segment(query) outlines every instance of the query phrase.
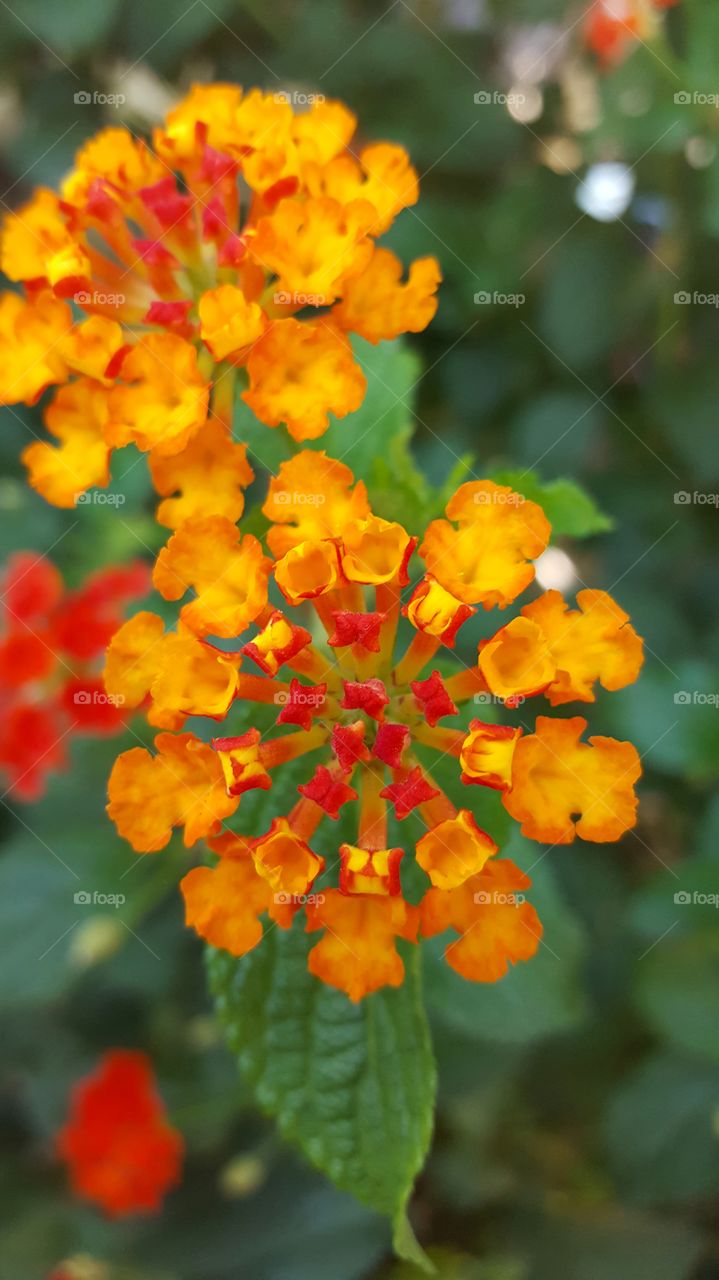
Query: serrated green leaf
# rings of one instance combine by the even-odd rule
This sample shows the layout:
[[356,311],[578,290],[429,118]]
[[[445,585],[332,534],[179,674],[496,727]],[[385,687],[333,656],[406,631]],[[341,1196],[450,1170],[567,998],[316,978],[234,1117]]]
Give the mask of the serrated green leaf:
[[339,1187],[394,1220],[397,1249],[416,1261],[420,1253],[405,1221],[406,1206],[416,1176],[424,1162],[431,1135],[436,1082],[435,1064],[421,996],[417,953],[405,957],[406,980],[400,989],[379,991],[356,1005],[309,974],[305,963],[311,943],[298,920],[290,931],[269,928],[261,945],[239,961],[226,953],[208,950],[209,978],[219,1016],[242,1072],[263,1109],[276,1116],[281,1132]]
[[491,478],[497,483],[509,485],[527,499],[541,506],[552,526],[552,532],[555,537],[562,535],[581,538],[608,531],[613,528],[613,520],[601,512],[592,498],[575,482],[561,478],[544,484],[533,471],[502,470],[493,472]]

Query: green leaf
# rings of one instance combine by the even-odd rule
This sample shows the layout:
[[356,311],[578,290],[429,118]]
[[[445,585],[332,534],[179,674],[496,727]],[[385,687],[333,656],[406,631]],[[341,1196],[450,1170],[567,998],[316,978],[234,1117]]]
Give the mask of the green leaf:
[[312,944],[298,920],[290,931],[269,928],[262,943],[240,961],[220,951],[208,951],[210,985],[231,1046],[261,1108],[276,1116],[281,1132],[339,1187],[393,1220],[397,1252],[416,1261],[421,1253],[406,1222],[405,1211],[415,1178],[424,1161],[431,1137],[436,1077],[430,1038],[421,996],[417,953],[406,957],[406,980],[399,989],[380,991],[357,1004],[314,978],[306,969],[307,952]]
[[609,531],[613,528],[613,520],[601,512],[592,498],[577,484],[571,480],[559,479],[544,484],[533,471],[501,470],[492,473],[491,478],[497,483],[509,485],[527,499],[540,505],[552,525],[553,536],[567,536],[582,538]]
[[679,937],[675,929],[658,940],[638,964],[636,983],[637,1002],[653,1028],[674,1045],[719,1061],[719,938],[715,926]]
[[613,1099],[607,1118],[606,1133],[612,1161],[623,1189],[638,1204],[685,1200],[716,1192],[719,1187],[719,1070],[716,1066],[686,1057],[658,1055],[645,1062],[623,1085]]

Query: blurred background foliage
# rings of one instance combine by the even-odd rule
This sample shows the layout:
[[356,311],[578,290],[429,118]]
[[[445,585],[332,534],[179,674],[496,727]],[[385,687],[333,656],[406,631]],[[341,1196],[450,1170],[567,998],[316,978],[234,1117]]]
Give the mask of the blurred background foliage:
[[[454,467],[493,474],[510,469],[517,487],[542,493],[560,529],[550,584],[611,589],[648,641],[648,661],[639,685],[592,707],[592,730],[633,738],[645,758],[639,826],[617,847],[540,848],[490,826],[510,856],[531,867],[546,943],[538,958],[488,991],[462,983],[427,955],[426,984],[440,1069],[440,1102],[433,1150],[413,1203],[414,1226],[445,1280],[711,1280],[719,1276],[719,937],[716,908],[674,897],[719,892],[719,801],[711,792],[719,752],[717,567],[719,255],[719,9],[715,0],[685,0],[662,16],[656,37],[607,70],[583,44],[583,7],[568,0],[276,0],[161,0],[20,0],[0,6],[1,203],[13,208],[39,183],[56,184],[82,140],[103,125],[122,123],[142,133],[193,80],[219,79],[340,96],[358,113],[362,137],[403,141],[423,177],[421,203],[398,220],[390,240],[404,258],[434,252],[445,273],[438,318],[411,350],[359,351],[371,374],[368,403],[333,435],[384,510],[421,524]],[[212,1018],[198,943],[183,929],[175,880],[187,857],[181,849],[135,860],[103,815],[105,780],[118,743],[75,747],[72,773],[54,780],[43,803],[25,808],[3,797],[0,914],[5,964],[0,986],[1,1280],[39,1280],[62,1258],[85,1253],[109,1265],[99,1275],[128,1280],[409,1280],[413,1268],[391,1261],[386,1225],[308,1171],[255,1112]],[[115,1043],[143,1047],[153,1056],[167,1102],[189,1145],[185,1182],[156,1221],[114,1225],[72,1201],[50,1151],[71,1082]],[[49,551],[74,585],[91,569],[159,546],[144,465],[121,464],[113,483],[124,504],[55,511],[26,489],[17,456],[40,421],[35,411],[3,410],[1,501],[5,549]],[[75,905],[78,890],[126,894],[120,910]],[[593,500],[580,507],[562,479],[576,480]],[[123,94],[120,107],[75,95]],[[411,431],[418,474],[406,455]]]

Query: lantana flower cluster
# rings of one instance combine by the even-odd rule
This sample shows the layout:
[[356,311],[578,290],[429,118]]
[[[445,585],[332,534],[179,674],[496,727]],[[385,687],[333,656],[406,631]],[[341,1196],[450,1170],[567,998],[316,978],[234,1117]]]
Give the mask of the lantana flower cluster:
[[[494,789],[527,838],[552,844],[616,840],[634,824],[640,759],[632,743],[586,734],[585,717],[563,713],[567,703],[594,703],[597,685],[616,691],[638,677],[643,645],[620,606],[605,591],[581,590],[573,606],[552,589],[536,596],[479,645],[470,667],[454,657],[457,638],[479,610],[506,609],[532,584],[535,560],[547,548],[551,526],[539,505],[490,480],[462,483],[419,542],[399,523],[373,514],[364,485],[340,462],[304,449],[272,478],[263,511],[271,523],[266,549],[221,514],[189,519],[170,539],[154,566],[153,583],[165,600],[183,601],[174,632],[155,613],[139,612],[114,636],[104,670],[107,690],[146,712],[158,732],[154,753],[139,746],[118,757],[109,784],[109,815],[137,852],[157,852],[179,826],[188,847],[205,838],[217,862],[192,868],[182,881],[187,920],[207,941],[240,957],[259,943],[266,928],[287,928],[302,911],[308,933],[320,935],[307,960],[311,973],[355,999],[403,980],[404,964],[396,943],[453,931],[445,959],[465,979],[491,983],[537,951],[543,928],[525,893],[530,882],[472,815],[477,788]],[[301,775],[292,805],[277,804],[265,829],[239,835],[226,825],[252,790],[281,791],[290,768]],[[540,714],[526,729],[466,715],[492,698],[510,707],[538,697],[559,715]],[[466,802],[457,808],[435,774],[448,758],[466,790]],[[183,726],[190,715],[218,722],[210,743]],[[345,836],[329,840],[317,851],[318,827],[340,822]],[[253,722],[253,705],[270,713],[271,728],[263,733]]]
[[157,519],[170,528],[209,509],[234,521],[243,513],[243,492],[253,477],[244,444],[232,440],[231,425],[238,378],[246,404],[268,428],[283,424],[297,442],[322,436],[330,422],[359,408],[367,381],[351,350],[350,333],[374,343],[423,329],[435,314],[439,267],[431,256],[414,261],[403,281],[403,265],[392,251],[375,243],[401,210],[418,200],[418,177],[402,146],[381,142],[351,147],[357,120],[342,103],[322,100],[297,114],[285,96],[219,84],[195,87],[154,133],[151,147],[124,128],[107,128],[84,144],[59,192],[40,188],[27,205],[5,219],[0,244],[0,268],[20,289],[0,296],[0,404],[33,404],[49,390],[43,421],[53,441],[36,440],[23,451],[31,485],[52,504],[70,508],[90,486],[108,486],[111,451],[130,444],[147,453],[154,487],[162,498]]
[[128,604],[147,594],[151,586],[149,568],[142,562],[108,568],[90,576],[80,588],[67,590],[60,572],[51,560],[28,550],[10,556],[0,579],[0,767],[9,793],[25,801],[36,801],[44,792],[48,774],[66,767],[68,746],[73,734],[106,735],[121,731],[126,721],[121,702],[106,693],[101,674],[102,660],[112,635],[121,624]]

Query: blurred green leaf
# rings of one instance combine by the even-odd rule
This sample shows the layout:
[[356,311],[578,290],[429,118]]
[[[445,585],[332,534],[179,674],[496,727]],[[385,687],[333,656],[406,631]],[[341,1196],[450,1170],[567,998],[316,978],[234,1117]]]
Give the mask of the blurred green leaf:
[[719,1067],[692,1058],[658,1055],[647,1060],[622,1085],[611,1102],[606,1121],[606,1135],[612,1162],[623,1189],[636,1203],[645,1204],[690,1200],[703,1195],[715,1194],[719,1189]]
[[552,526],[553,537],[565,535],[578,538],[582,538],[608,531],[613,528],[614,522],[600,511],[594,500],[576,482],[558,479],[544,484],[533,471],[506,470],[494,471],[490,477],[500,484],[508,485],[527,499],[541,506]]
[[636,998],[639,1007],[651,1026],[671,1044],[719,1062],[719,935],[714,927],[682,936],[678,930],[669,930],[638,963],[636,977]]

